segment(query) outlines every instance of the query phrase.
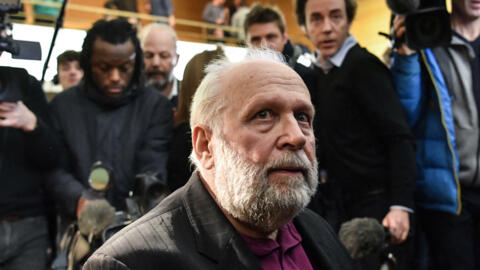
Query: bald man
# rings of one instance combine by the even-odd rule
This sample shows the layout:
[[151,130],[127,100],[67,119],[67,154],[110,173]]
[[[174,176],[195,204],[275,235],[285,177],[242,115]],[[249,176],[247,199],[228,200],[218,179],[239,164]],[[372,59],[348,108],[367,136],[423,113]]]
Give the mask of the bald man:
[[178,39],[174,30],[169,26],[162,24],[152,23],[145,27],[140,34],[141,46],[144,53],[145,73],[147,81],[147,85],[152,87],[159,91],[170,99],[175,108],[177,104],[178,88],[178,82],[173,75],[173,71],[178,61],[179,56],[176,51],[177,47],[176,43]]
[[145,216],[113,237],[89,259],[83,269],[159,269],[221,269],[351,269],[349,256],[325,221],[305,207],[317,188],[317,164],[315,152],[315,139],[312,126],[314,111],[307,88],[300,77],[282,61],[279,52],[251,50],[245,59],[237,63],[231,63],[225,58],[211,64],[206,68],[207,74],[194,95],[190,121],[193,149],[190,157],[197,169],[187,184],[171,195]]

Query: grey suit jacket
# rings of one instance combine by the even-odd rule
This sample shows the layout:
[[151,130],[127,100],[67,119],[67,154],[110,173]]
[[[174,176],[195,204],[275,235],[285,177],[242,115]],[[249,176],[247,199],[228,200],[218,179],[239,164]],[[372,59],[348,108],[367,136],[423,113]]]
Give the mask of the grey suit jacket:
[[[143,217],[125,228],[115,235],[91,256],[84,267],[85,270],[100,269],[200,269],[262,269],[259,261],[221,211],[202,183],[196,171],[186,185],[173,193]],[[315,269],[330,270],[344,270],[351,269],[351,262],[348,254],[331,229],[324,220],[309,210],[305,210],[294,219],[294,223],[302,238],[302,245]]]

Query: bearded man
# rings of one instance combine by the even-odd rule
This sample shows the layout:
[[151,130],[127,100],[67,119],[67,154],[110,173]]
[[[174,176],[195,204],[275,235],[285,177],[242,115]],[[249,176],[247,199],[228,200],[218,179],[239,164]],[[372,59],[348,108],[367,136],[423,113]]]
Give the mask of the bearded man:
[[140,41],[143,52],[143,56],[145,67],[146,85],[152,87],[157,90],[167,97],[168,97],[174,107],[176,107],[178,102],[178,96],[179,82],[174,76],[173,71],[178,61],[179,56],[176,51],[177,49],[177,36],[174,30],[170,27],[166,25],[155,23],[151,23],[143,28],[140,34]]
[[314,111],[308,90],[298,75],[283,62],[278,52],[251,49],[242,61],[234,63],[221,59],[209,65],[206,70],[207,74],[195,94],[191,109],[192,149],[191,158],[197,169],[187,184],[168,197],[149,213],[114,236],[89,259],[84,269],[205,269],[351,269],[348,254],[324,220],[305,208],[317,188],[317,164],[315,154],[315,141],[312,125]]

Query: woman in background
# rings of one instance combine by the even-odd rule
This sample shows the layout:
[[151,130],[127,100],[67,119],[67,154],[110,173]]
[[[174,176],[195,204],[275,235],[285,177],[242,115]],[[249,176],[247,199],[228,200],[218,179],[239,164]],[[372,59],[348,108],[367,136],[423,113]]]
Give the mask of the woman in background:
[[190,119],[190,108],[193,97],[197,88],[205,75],[204,69],[211,61],[224,55],[224,51],[220,46],[214,51],[205,51],[193,57],[186,66],[182,83],[181,83],[177,110],[175,114],[175,125],[174,134],[170,146],[170,150],[168,166],[168,187],[172,192],[184,185],[188,180],[193,172],[193,168],[189,161],[189,156],[192,150],[191,136],[191,132],[189,123]]

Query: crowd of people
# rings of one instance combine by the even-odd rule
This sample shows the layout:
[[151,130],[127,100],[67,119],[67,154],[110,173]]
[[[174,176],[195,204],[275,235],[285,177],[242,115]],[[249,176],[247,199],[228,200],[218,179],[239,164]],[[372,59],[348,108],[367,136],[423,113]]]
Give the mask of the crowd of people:
[[[116,210],[125,210],[139,174],[147,174],[172,193],[148,213],[115,235],[83,262],[85,269],[212,269],[337,269],[377,270],[383,262],[378,252],[361,259],[352,259],[336,235],[342,224],[355,218],[372,218],[385,227],[390,236],[390,247],[399,270],[479,269],[480,142],[480,6],[473,0],[452,0],[452,39],[450,44],[414,51],[405,42],[405,17],[396,16],[392,28],[396,43],[389,68],[359,44],[350,32],[358,5],[356,0],[295,0],[295,15],[315,49],[313,53],[289,40],[283,13],[275,7],[258,4],[246,9],[242,0],[227,10],[223,0],[214,0],[205,7],[202,18],[214,24],[233,22],[232,14],[243,13],[242,25],[247,52],[242,60],[231,62],[221,48],[196,54],[187,65],[181,83],[172,74],[180,56],[172,21],[147,25],[138,34],[135,26],[124,19],[99,20],[87,32],[81,52],[67,51],[58,57],[58,80],[64,90],[48,102],[38,81],[21,69],[0,67],[0,126],[0,176],[3,180],[0,199],[0,269],[45,269],[48,262],[47,251],[58,244],[58,237],[97,198],[89,185],[92,166],[99,163],[109,169],[114,182],[103,196]],[[152,14],[161,2],[151,4]],[[223,29],[211,33],[223,37]]]

